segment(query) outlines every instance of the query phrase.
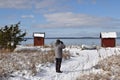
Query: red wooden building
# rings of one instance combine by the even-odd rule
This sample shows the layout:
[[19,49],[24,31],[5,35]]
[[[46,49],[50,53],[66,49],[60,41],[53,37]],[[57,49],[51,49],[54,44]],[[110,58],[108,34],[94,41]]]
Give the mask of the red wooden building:
[[116,40],[117,36],[116,32],[101,32],[100,34],[101,42],[101,46],[104,47],[115,47],[116,45]]
[[34,42],[34,46],[44,46],[44,43],[45,33],[43,33],[35,32],[34,34],[33,32]]

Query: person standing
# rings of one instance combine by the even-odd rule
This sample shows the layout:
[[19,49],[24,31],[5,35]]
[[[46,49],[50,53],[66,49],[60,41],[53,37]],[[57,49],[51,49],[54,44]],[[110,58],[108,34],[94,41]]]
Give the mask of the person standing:
[[57,39],[55,43],[55,53],[56,65],[56,72],[58,73],[62,73],[61,69],[60,71],[61,66],[62,58],[63,51],[62,51],[65,47],[64,43],[58,39]]

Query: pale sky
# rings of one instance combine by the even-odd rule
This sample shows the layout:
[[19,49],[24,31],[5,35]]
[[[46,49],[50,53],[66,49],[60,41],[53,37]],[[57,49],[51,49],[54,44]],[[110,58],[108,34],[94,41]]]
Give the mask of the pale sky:
[[119,35],[120,33],[120,9],[119,11],[120,5],[120,0],[0,0],[0,27],[4,27],[6,25],[14,24],[20,21],[21,21],[20,29],[27,32],[27,36],[25,37],[31,37],[33,36],[33,32],[44,32],[46,33],[46,37],[69,37],[79,37],[84,36],[91,37],[95,36],[99,37],[100,32],[114,32],[112,31],[118,32]]

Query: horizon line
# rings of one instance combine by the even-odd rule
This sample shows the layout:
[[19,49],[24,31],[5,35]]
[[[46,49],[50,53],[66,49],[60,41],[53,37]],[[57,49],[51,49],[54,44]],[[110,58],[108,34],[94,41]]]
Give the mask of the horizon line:
[[[45,39],[100,39],[100,37],[45,37]],[[26,37],[23,39],[33,39],[35,37]],[[117,37],[117,39],[120,39],[120,37]]]

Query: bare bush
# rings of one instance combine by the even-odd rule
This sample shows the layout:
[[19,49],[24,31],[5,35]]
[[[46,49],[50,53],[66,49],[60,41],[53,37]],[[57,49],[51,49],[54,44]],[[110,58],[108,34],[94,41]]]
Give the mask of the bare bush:
[[97,74],[89,73],[91,74],[81,76],[75,80],[110,80],[110,76],[107,74]]
[[120,59],[120,55],[113,55],[115,56],[111,56],[104,59],[98,62],[98,64],[93,67],[97,69],[101,69],[104,71],[101,73],[96,73],[98,74],[91,73],[87,75],[83,75],[77,78],[77,80],[120,80],[120,76],[119,78],[120,74],[120,61],[119,63]]
[[[7,74],[8,76],[15,72],[20,72],[21,75],[25,75],[27,74],[28,76],[28,73],[25,73],[22,71],[26,71],[30,73],[29,75],[35,75],[37,72],[37,66],[40,64],[45,64],[49,62],[50,63],[54,63],[55,58],[55,54],[53,48],[52,48],[48,50],[43,50],[42,52],[41,48],[37,49],[32,49],[26,48],[28,49],[23,49],[15,51],[16,52],[9,53],[5,54],[7,53],[1,53],[0,56],[0,76],[5,77]],[[65,59],[69,59],[70,57],[70,56],[68,51],[64,51],[63,54],[63,58]]]
[[[120,69],[120,62],[119,62],[120,61],[120,55],[114,55],[114,56],[110,56],[110,57],[108,57],[98,62],[98,64],[96,66],[97,66],[105,71],[111,71],[114,72],[114,73],[118,71],[115,71],[116,69]],[[118,70],[120,75],[120,70]],[[115,68],[117,68],[115,69]]]
[[71,55],[69,51],[64,51],[63,53],[63,57],[65,60],[70,59]]

